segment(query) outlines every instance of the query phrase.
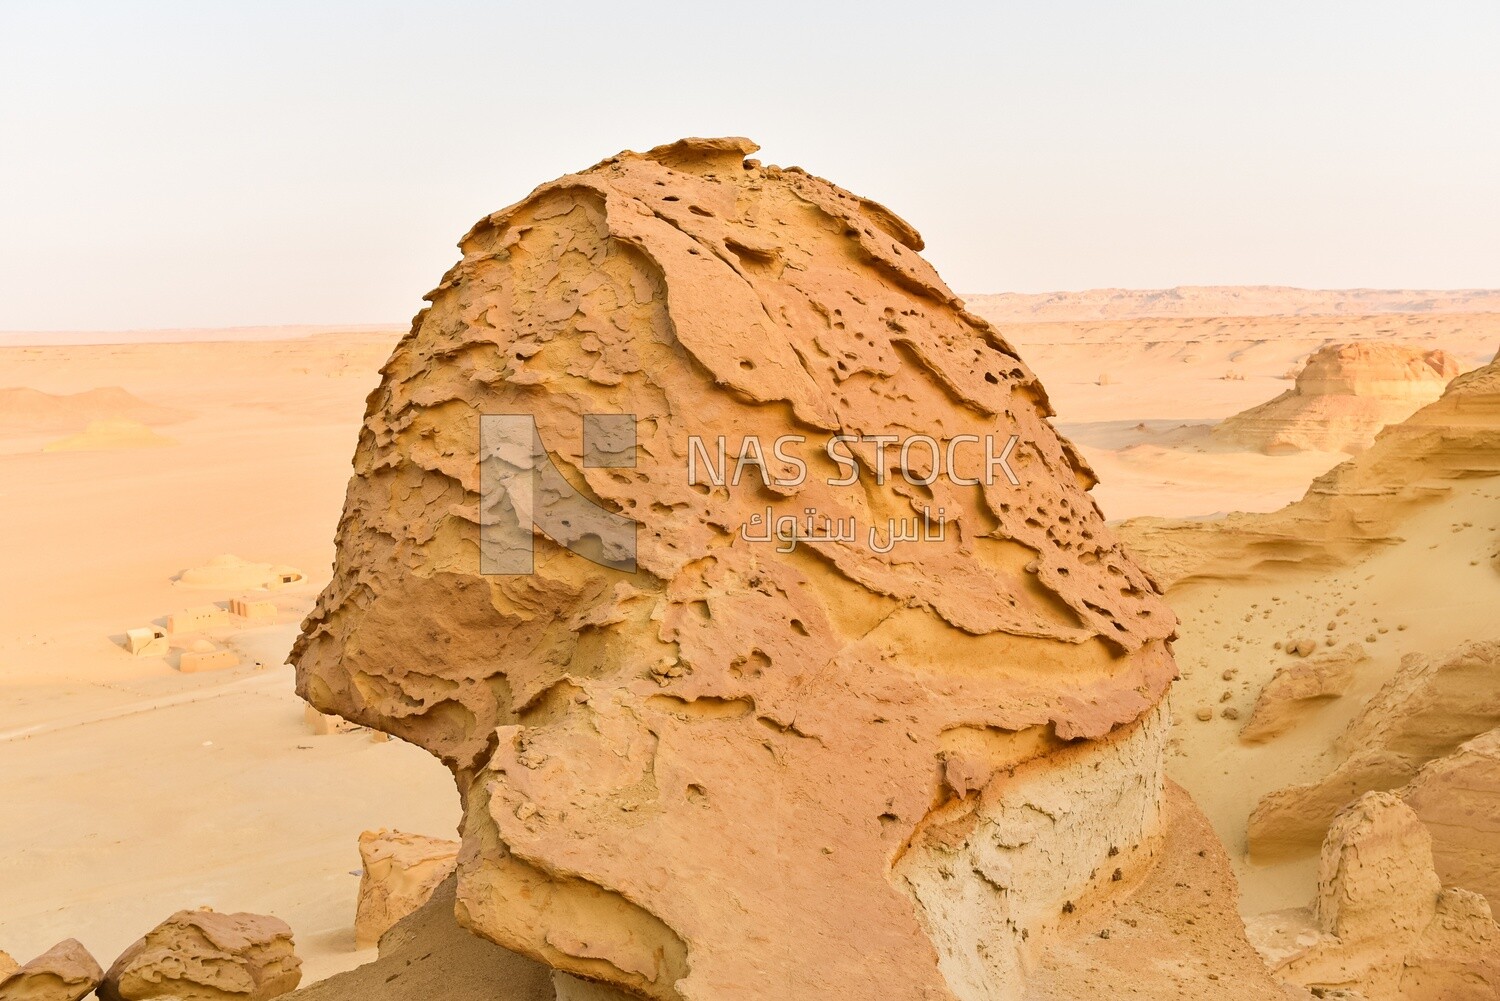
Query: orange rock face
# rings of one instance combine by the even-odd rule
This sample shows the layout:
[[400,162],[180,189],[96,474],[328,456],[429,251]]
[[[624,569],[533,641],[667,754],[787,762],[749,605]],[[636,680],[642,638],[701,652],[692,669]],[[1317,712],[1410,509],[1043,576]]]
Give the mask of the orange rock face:
[[1495,728],[1469,741],[1451,755],[1428,762],[1401,794],[1431,833],[1436,868],[1445,883],[1478,892],[1493,904],[1500,901],[1500,730]]
[[[1172,612],[1119,547],[1088,493],[1092,474],[1049,424],[1045,393],[1008,345],[956,299],[921,256],[918,234],[882,207],[796,169],[761,166],[747,140],[721,138],[626,153],[552,183],[478,224],[371,395],[338,539],[335,573],[293,652],[300,694],[319,709],[418,743],[449,764],[466,802],[456,910],[465,927],[567,974],[662,1001],[800,998],[1004,999],[1021,997],[1039,953],[1149,870],[1161,835]],[[568,491],[634,528],[633,547],[564,518],[524,532],[530,573],[483,575],[483,528],[500,511],[542,517]],[[481,415],[525,415],[547,449],[536,500],[482,491],[495,469],[526,466],[513,450],[481,448]],[[608,464],[592,461],[585,416],[631,414],[634,437]]]

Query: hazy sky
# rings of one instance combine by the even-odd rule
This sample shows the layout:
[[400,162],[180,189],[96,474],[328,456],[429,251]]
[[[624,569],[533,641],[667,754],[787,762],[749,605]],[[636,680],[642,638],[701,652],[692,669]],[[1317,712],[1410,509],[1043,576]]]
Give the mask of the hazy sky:
[[0,1],[0,330],[407,321],[456,256],[455,241],[479,216],[517,200],[538,184],[627,148],[642,149],[688,134],[751,136],[767,163],[797,164],[888,205],[925,233],[929,257],[959,292],[1226,283],[1449,288],[1500,284],[1500,2],[1295,0],[925,3],[538,2],[534,3],[118,2]]

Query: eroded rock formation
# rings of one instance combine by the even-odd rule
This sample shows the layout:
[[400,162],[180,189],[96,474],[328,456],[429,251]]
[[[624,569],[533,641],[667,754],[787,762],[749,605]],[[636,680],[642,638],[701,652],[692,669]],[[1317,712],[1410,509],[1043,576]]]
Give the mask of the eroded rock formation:
[[1272,454],[1305,450],[1359,452],[1368,447],[1383,427],[1403,421],[1418,409],[1439,399],[1449,381],[1460,373],[1457,363],[1441,349],[1430,350],[1390,343],[1360,342],[1330,345],[1314,353],[1297,376],[1294,388],[1266,403],[1230,417],[1214,428],[1214,437]]
[[1317,895],[1312,908],[1266,915],[1251,922],[1251,935],[1279,976],[1304,987],[1355,989],[1371,1001],[1435,1001],[1500,998],[1500,932],[1483,897],[1465,889],[1444,889],[1433,867],[1428,832],[1414,812],[1394,793],[1367,793],[1339,814],[1322,847]]
[[[866,998],[997,1001],[1023,997],[1045,955],[1099,948],[1095,919],[1163,863],[1163,760],[1174,619],[1148,579],[1123,555],[1089,495],[1091,472],[1049,423],[1045,393],[1003,338],[964,308],[920,255],[919,235],[884,208],[800,171],[746,160],[753,143],[696,139],[617,157],[548,185],[478,224],[371,395],[338,538],[336,570],[293,653],[300,693],[317,708],[420,744],[450,766],[466,804],[455,909],[464,927],[567,974],[660,1001]],[[522,518],[530,574],[481,575],[481,529],[510,513]],[[1244,940],[1231,926],[1172,945],[1181,955],[1131,987],[1166,990],[1183,967]],[[481,414],[530,417],[547,454],[481,447]],[[634,440],[598,463],[579,426],[590,415],[633,415]],[[1253,969],[1193,997],[1272,997],[1270,982]],[[542,470],[536,499],[480,491],[535,461]],[[575,490],[607,513],[530,528]],[[634,521],[634,548],[596,527],[606,519]],[[1012,484],[993,461],[1013,434]],[[937,530],[897,541],[889,531],[908,522]]]
[[1268,515],[1239,513],[1211,521],[1141,518],[1122,525],[1119,534],[1162,586],[1203,579],[1247,580],[1276,567],[1294,564],[1309,568],[1347,566],[1378,548],[1396,541],[1408,520],[1480,480],[1500,476],[1500,364],[1500,360],[1455,378],[1439,400],[1380,433],[1371,449],[1317,478],[1301,500]]
[[1429,831],[1436,870],[1446,885],[1461,887],[1483,894],[1492,906],[1500,902],[1500,730],[1496,728],[1464,744],[1453,753],[1428,763],[1400,793]]
[[100,1001],[148,1001],[152,999],[179,1001],[268,1001],[294,990],[301,979],[301,963],[295,954],[291,928],[278,918],[245,913],[219,913],[209,910],[178,911],[121,954],[105,976],[99,990]]

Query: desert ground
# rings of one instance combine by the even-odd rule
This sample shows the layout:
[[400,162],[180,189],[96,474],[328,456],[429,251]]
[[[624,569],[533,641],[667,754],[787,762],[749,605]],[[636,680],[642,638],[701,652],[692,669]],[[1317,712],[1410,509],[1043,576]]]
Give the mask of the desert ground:
[[[358,732],[316,737],[305,723],[285,655],[331,561],[332,528],[347,481],[347,463],[366,394],[396,335],[388,331],[217,341],[206,331],[175,343],[0,348],[3,490],[10,552],[0,631],[0,753],[6,821],[0,829],[0,897],[7,951],[31,956],[72,935],[102,956],[117,954],[169,912],[200,905],[282,915],[295,926],[311,978],[357,963],[352,928],[360,830],[385,826],[451,835],[458,816],[448,774],[429,755],[397,741],[377,744]],[[278,607],[274,621],[222,630],[211,642],[239,654],[239,666],[211,673],[181,674],[179,649],[164,657],[133,658],[123,647],[126,629],[161,624],[175,611],[235,597],[241,587],[193,587],[175,579],[223,554],[306,570],[305,582],[267,595]],[[131,435],[96,431],[106,421],[127,422]]]
[[[354,944],[359,832],[380,827],[453,838],[460,812],[449,773],[423,749],[362,731],[314,734],[285,658],[328,573],[364,402],[403,327],[342,330],[271,329],[66,336],[8,334],[0,338],[0,502],[8,548],[0,617],[0,948],[21,959],[75,936],[99,958],[113,957],[171,911],[199,906],[276,915],[293,926],[306,983],[361,965],[375,954]],[[1191,793],[1230,852],[1245,917],[1307,904],[1316,887],[1317,845],[1252,859],[1247,818],[1263,795],[1326,776],[1341,761],[1336,739],[1411,654],[1442,659],[1463,641],[1500,639],[1500,578],[1491,562],[1500,538],[1500,487],[1477,476],[1403,523],[1399,541],[1321,561],[1288,559],[1275,570],[1232,559],[1232,545],[1205,542],[1192,571],[1151,566],[1160,553],[1143,541],[1142,560],[1162,578],[1181,622],[1169,775]],[[1500,344],[1500,293],[1205,288],[966,297],[970,309],[994,323],[1048,388],[1057,427],[1077,445],[1100,479],[1093,494],[1111,522],[1130,522],[1126,540],[1163,537],[1147,518],[1211,522],[1228,512],[1273,513],[1300,499],[1316,478],[1351,458],[1350,451],[1265,452],[1214,438],[1214,425],[1283,394],[1311,355],[1332,344],[1371,343],[1444,351],[1464,373],[1490,362]],[[1262,688],[1289,659],[1283,645],[1304,632],[1324,650],[1364,646],[1350,689],[1276,742],[1247,745],[1238,735]],[[253,591],[275,614],[171,632],[165,655],[132,656],[125,633]],[[235,666],[188,674],[191,655],[229,651]],[[282,587],[258,587],[280,567],[301,573]]]

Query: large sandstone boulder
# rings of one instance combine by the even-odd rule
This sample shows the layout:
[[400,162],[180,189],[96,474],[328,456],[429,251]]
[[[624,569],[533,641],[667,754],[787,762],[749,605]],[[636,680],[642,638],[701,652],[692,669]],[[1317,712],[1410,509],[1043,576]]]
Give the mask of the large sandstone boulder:
[[455,842],[400,832],[380,830],[363,832],[359,839],[362,871],[355,924],[356,945],[362,949],[375,945],[383,934],[400,920],[426,903],[438,885],[454,873],[460,844]]
[[1398,996],[1403,1001],[1492,1001],[1500,996],[1500,926],[1496,923],[1491,907],[1483,896],[1465,889],[1448,888],[1439,895],[1433,920],[1405,959]]
[[245,913],[222,914],[209,910],[178,911],[126,950],[111,966],[98,993],[102,1001],[147,1001],[153,999],[180,1001],[266,1001],[295,989],[301,978],[301,962],[295,954],[291,928],[278,918]]
[[7,953],[0,949],[0,982],[2,982],[19,968],[19,964]]
[[103,972],[98,963],[83,945],[75,939],[68,939],[6,974],[0,968],[0,1001],[78,1001],[93,992],[100,982]]
[[[1092,474],[1050,424],[1044,390],[994,329],[967,312],[920,255],[919,235],[884,208],[800,171],[745,160],[753,143],[699,139],[617,157],[548,185],[478,224],[371,395],[338,538],[335,572],[293,651],[300,694],[318,708],[420,744],[448,764],[466,798],[456,909],[464,927],[576,978],[661,1001],[894,997],[936,1001],[1020,998],[1048,946],[1084,934],[1075,922],[1113,904],[1150,871],[1164,832],[1163,760],[1174,619],[1151,583],[1119,549],[1088,493]],[[516,415],[536,432],[493,439],[480,415]]]
[[1296,378],[1295,387],[1275,399],[1231,417],[1214,428],[1215,438],[1273,454],[1306,450],[1359,452],[1369,447],[1382,427],[1402,422],[1419,409],[1437,400],[1459,371],[1457,363],[1443,351],[1383,342],[1359,342],[1329,345],[1314,353]]
[[1314,912],[1320,928],[1348,943],[1406,941],[1420,934],[1432,920],[1441,885],[1430,864],[1431,839],[1415,814],[1391,793],[1370,793],[1359,798],[1338,816],[1323,844]]
[[1429,834],[1416,814],[1394,793],[1367,793],[1341,813],[1330,828],[1321,853],[1317,896],[1311,908],[1265,915],[1250,922],[1250,935],[1277,975],[1318,994],[1337,989],[1356,991],[1371,1001],[1490,1001],[1500,997],[1500,931],[1484,898],[1465,889],[1443,889],[1432,864]]

